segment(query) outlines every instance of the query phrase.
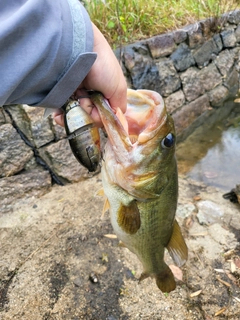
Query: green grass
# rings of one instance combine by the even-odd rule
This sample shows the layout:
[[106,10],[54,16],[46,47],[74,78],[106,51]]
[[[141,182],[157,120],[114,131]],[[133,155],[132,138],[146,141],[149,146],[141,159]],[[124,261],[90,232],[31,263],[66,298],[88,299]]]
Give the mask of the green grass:
[[193,23],[202,19],[212,17],[217,18],[223,13],[233,10],[240,9],[240,0],[152,0],[85,0],[84,4],[92,20],[98,27],[107,39],[110,44],[115,48],[123,44],[130,43],[182,27],[188,24]]

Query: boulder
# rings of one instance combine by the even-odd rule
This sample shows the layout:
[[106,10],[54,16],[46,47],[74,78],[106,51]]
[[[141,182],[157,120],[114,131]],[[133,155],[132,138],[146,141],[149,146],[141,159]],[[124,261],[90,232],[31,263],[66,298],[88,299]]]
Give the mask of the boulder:
[[7,177],[0,179],[0,211],[6,212],[11,210],[11,206],[16,200],[21,198],[38,197],[43,195],[49,191],[51,187],[51,178],[50,174],[46,171],[40,170],[31,170],[33,171],[25,172],[22,174],[10,177]]
[[181,86],[181,82],[178,74],[174,66],[173,62],[169,59],[161,59],[157,64],[157,66],[159,74],[159,87],[157,91],[159,91],[160,92],[162,96],[167,96],[172,93],[179,89]]
[[11,176],[21,171],[29,160],[34,156],[33,152],[31,148],[25,144],[16,130],[11,124],[5,124],[0,127],[0,177],[6,177]]

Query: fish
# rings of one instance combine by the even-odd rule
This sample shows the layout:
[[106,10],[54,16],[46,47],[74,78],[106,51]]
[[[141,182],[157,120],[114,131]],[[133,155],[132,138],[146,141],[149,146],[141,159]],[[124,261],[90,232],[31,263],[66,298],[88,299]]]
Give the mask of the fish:
[[138,257],[143,267],[143,271],[139,279],[141,281],[149,277],[154,278],[159,289],[163,292],[170,292],[177,288],[173,273],[164,260],[164,253],[167,248],[175,264],[180,267],[187,261],[188,250],[179,226],[175,218],[178,198],[178,176],[175,152],[176,136],[172,117],[167,112],[163,99],[160,94],[154,91],[128,89],[127,96],[127,110],[124,115],[120,109],[113,111],[108,102],[101,93],[93,93],[91,99],[98,111],[108,138],[104,151],[101,172],[103,189],[106,197],[105,210],[109,209],[112,226],[122,246],[126,247]]

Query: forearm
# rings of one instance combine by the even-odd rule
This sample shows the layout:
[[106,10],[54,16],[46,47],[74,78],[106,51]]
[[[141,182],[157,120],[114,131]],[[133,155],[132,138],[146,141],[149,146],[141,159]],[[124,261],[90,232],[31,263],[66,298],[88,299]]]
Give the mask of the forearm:
[[92,53],[93,47],[93,36],[91,22],[86,12],[77,0],[31,0],[21,1],[21,5],[14,0],[4,0],[0,2],[0,17],[1,21],[0,36],[0,64],[1,72],[0,105],[9,104],[26,103],[30,105],[38,105],[50,108],[58,108],[62,106],[79,85],[88,73],[96,58],[96,54]]

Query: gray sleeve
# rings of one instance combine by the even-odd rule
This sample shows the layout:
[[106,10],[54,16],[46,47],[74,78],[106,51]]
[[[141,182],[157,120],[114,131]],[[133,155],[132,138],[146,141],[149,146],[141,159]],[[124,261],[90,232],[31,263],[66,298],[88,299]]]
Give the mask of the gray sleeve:
[[23,103],[36,106],[41,106],[47,108],[60,108],[73,93],[85,77],[89,71],[96,58],[96,54],[92,52],[93,48],[93,34],[91,22],[87,13],[78,0],[0,0],[0,73],[1,77],[0,96],[0,105],[17,104]]

